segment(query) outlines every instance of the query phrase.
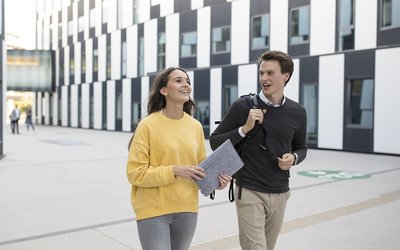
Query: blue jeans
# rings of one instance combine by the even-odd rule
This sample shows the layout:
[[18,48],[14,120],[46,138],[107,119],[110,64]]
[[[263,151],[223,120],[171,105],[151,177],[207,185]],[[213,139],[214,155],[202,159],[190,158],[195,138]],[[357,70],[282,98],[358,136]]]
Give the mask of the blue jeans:
[[197,222],[197,213],[173,213],[175,214],[170,214],[141,220],[137,221],[138,233],[143,250],[185,250],[189,249],[195,230]]

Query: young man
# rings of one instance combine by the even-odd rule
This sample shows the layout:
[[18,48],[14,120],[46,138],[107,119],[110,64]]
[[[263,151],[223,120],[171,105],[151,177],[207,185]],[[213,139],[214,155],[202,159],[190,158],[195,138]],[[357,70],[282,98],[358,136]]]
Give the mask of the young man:
[[290,196],[289,181],[290,174],[289,169],[305,159],[307,150],[306,137],[307,119],[304,107],[292,100],[284,96],[284,88],[291,77],[293,72],[293,62],[289,55],[280,51],[266,51],[259,59],[259,79],[261,90],[257,97],[257,107],[250,108],[245,98],[240,98],[232,104],[219,125],[209,139],[213,150],[229,138],[233,144],[243,143],[245,150],[242,155],[245,165],[241,171],[236,174],[235,200],[238,219],[240,244],[243,249],[266,249],[270,250],[274,249],[279,233],[282,227],[287,200]]

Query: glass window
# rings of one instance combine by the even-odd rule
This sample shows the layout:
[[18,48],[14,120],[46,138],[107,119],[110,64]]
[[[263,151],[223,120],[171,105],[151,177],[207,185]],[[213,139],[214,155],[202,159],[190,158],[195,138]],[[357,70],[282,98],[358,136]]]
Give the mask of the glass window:
[[223,89],[223,95],[222,110],[222,114],[225,114],[227,111],[229,107],[238,97],[238,89],[237,85],[225,85]]
[[61,40],[62,38],[62,23],[59,23],[58,26],[58,39]]
[[382,14],[381,27],[384,28],[389,28],[400,27],[400,0],[382,0],[382,4],[381,8],[382,10]]
[[143,12],[144,5],[139,3],[141,2],[138,0],[133,0],[133,24],[136,24],[141,22],[142,16],[140,14],[142,10]]
[[127,72],[127,46],[126,42],[123,42],[122,45],[122,57],[121,55],[122,61],[122,76],[126,76]]
[[316,83],[312,83],[314,84],[302,84],[301,87],[301,96],[302,104],[305,108],[307,113],[307,142],[310,144],[317,145],[317,138],[318,132],[317,128],[318,116],[317,117],[318,111],[318,87]]
[[195,30],[194,32],[190,32],[184,33],[181,35],[181,57],[192,57],[197,55],[197,33]]
[[165,32],[161,33],[160,33],[158,37],[158,69],[160,70],[165,68],[166,58],[165,59],[166,45],[166,39]]
[[116,119],[122,119],[123,111],[122,113],[123,105],[123,99],[122,92],[119,92],[118,90],[116,97]]
[[347,125],[354,125],[359,126],[365,128],[372,128],[373,122],[373,88],[374,83],[373,79],[359,79],[355,80],[350,81],[349,114],[347,121]]
[[98,49],[94,49],[93,52],[93,71],[96,72],[98,71]]
[[269,14],[265,14],[260,16],[256,16],[252,18],[252,33],[251,48],[254,49],[261,49],[268,48],[269,44]]
[[309,33],[310,19],[309,6],[304,6],[302,7],[296,8],[291,10],[290,13],[290,44],[293,45],[308,42],[309,40]]
[[107,67],[106,72],[106,76],[108,79],[111,78],[111,47],[108,43],[107,47],[107,51],[106,66]]
[[217,53],[221,53],[230,52],[231,47],[230,34],[230,27],[218,27],[212,29],[212,52],[213,54]]
[[139,38],[138,55],[138,71],[139,75],[143,75],[144,73],[144,38],[142,37]]
[[194,116],[198,121],[200,121],[203,126],[203,128],[209,128],[210,124],[210,109],[209,111],[210,102],[207,100],[196,101],[196,110]]
[[81,50],[81,74],[85,74],[86,72],[86,52],[84,47],[82,46],[83,48]]
[[350,49],[354,49],[354,0],[339,0],[339,16],[338,39],[338,51],[348,50]]
[[141,106],[140,102],[132,102],[131,105],[131,113],[132,111],[131,117],[134,130],[137,126],[139,122],[140,118],[141,110]]

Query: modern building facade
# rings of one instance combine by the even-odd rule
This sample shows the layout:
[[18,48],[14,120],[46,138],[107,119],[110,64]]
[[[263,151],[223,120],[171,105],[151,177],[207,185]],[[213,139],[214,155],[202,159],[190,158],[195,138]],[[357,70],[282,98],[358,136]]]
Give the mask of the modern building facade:
[[286,96],[305,105],[308,115],[308,141],[310,147],[315,148],[400,155],[400,113],[397,109],[397,97],[400,92],[400,80],[398,76],[400,52],[400,0],[174,0],[38,0],[37,39],[38,50],[55,50],[55,92],[37,92],[35,105],[39,123],[60,126],[122,131],[133,131],[136,123],[145,115],[147,97],[156,72],[170,66],[180,66],[188,70],[193,86],[193,97],[198,107],[195,117],[203,123],[206,137],[216,128],[214,121],[220,120],[232,101],[242,94],[258,92],[258,71],[256,59],[265,50],[280,50],[288,52],[295,60],[295,72],[286,88]]
[[5,105],[3,105],[5,102],[5,97],[6,87],[4,81],[5,77],[6,53],[5,36],[4,29],[5,29],[4,24],[4,1],[0,0],[0,104],[1,102],[0,109],[0,159],[3,157],[4,153],[4,137],[6,129],[6,125],[5,120],[6,117],[5,112]]

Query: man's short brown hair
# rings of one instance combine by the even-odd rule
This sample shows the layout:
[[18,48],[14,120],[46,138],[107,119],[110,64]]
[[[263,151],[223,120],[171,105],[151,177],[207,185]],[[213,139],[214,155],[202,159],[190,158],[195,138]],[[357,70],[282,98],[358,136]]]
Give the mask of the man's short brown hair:
[[285,86],[290,79],[293,73],[294,68],[294,64],[292,59],[287,53],[280,51],[275,50],[271,50],[263,53],[258,59],[258,66],[260,66],[261,62],[266,61],[275,60],[273,61],[278,61],[281,69],[281,74],[289,73],[289,77],[285,83]]

